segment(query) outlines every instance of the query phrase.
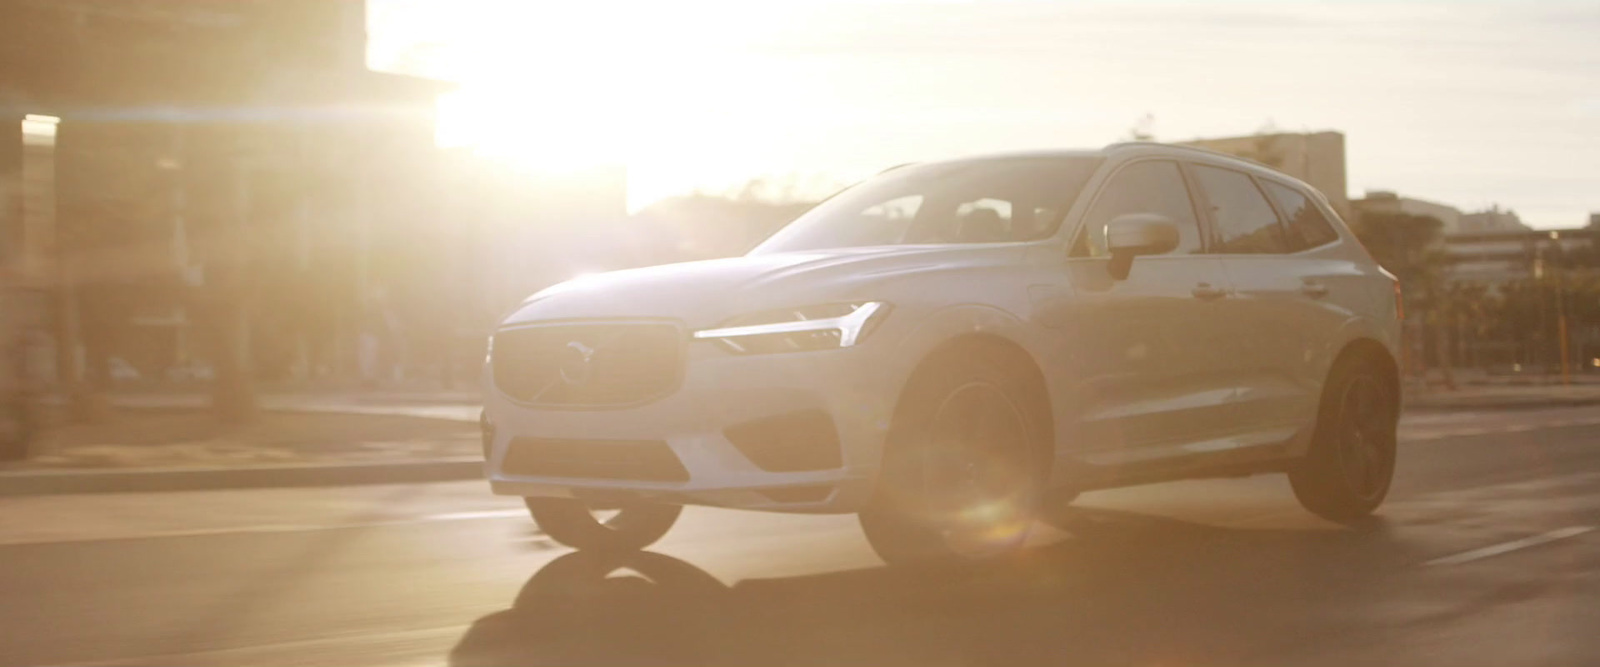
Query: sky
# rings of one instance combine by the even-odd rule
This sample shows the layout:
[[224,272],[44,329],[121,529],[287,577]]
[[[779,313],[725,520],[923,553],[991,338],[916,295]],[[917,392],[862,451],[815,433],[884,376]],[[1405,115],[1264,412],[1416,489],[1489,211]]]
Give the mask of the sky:
[[1350,197],[1378,188],[1476,211],[1495,203],[1515,210],[1531,225],[1543,228],[1582,226],[1600,207],[1600,3],[1540,1],[1270,2],[999,0],[724,0],[543,2],[539,0],[369,0],[370,62],[376,68],[459,81],[462,89],[441,101],[440,140],[546,170],[626,163],[633,207],[692,190],[722,191],[757,177],[779,185],[777,193],[808,198],[895,164],[1006,150],[1099,146],[1124,138],[1143,117],[1158,141],[1249,134],[1270,127],[1281,131],[1338,130],[1347,136]]

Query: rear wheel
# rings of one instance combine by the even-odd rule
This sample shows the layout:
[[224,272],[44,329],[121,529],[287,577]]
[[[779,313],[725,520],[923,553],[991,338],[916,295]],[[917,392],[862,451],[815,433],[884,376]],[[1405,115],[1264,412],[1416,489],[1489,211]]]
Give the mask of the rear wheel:
[[529,497],[524,500],[534,520],[549,537],[559,543],[581,550],[606,551],[629,551],[643,549],[660,539],[673,525],[682,511],[682,506],[651,503],[625,503],[608,507],[596,507],[579,500],[556,498]]
[[1289,474],[1295,496],[1307,510],[1332,521],[1349,522],[1369,515],[1383,502],[1389,490],[1395,469],[1399,402],[1393,386],[1375,363],[1361,359],[1338,365],[1330,374],[1309,453]]
[[1048,419],[1024,378],[1007,366],[976,353],[953,356],[918,374],[911,385],[892,426],[875,500],[859,518],[868,541],[881,558],[890,564],[943,565],[987,560],[1012,553],[1022,547],[1037,511],[1049,466],[1043,443]]

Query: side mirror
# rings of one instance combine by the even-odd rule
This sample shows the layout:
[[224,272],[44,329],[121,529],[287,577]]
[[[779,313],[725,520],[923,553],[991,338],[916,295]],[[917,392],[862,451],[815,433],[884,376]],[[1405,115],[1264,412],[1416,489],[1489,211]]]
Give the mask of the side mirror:
[[1109,222],[1105,229],[1107,248],[1111,255],[1109,270],[1113,279],[1122,280],[1128,277],[1134,257],[1144,255],[1158,255],[1170,252],[1178,246],[1180,236],[1176,223],[1168,217],[1151,213],[1122,214]]

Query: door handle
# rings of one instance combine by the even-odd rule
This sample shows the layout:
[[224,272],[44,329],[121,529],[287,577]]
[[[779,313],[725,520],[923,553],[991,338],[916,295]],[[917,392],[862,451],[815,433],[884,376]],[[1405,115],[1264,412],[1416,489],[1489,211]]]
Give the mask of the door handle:
[[1221,298],[1227,295],[1227,290],[1213,286],[1208,283],[1201,283],[1193,288],[1191,292],[1194,297],[1204,300],[1213,300]]
[[1300,291],[1306,295],[1313,298],[1323,298],[1329,294],[1329,288],[1325,285],[1312,281],[1307,281],[1300,287]]

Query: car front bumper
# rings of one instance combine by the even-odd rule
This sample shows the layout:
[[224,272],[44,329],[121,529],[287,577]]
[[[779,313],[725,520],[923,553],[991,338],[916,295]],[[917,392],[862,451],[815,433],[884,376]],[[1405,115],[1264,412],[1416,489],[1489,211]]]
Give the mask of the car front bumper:
[[903,376],[869,342],[846,349],[759,355],[734,355],[711,341],[689,342],[680,383],[670,394],[642,405],[605,409],[537,407],[519,403],[495,388],[491,371],[486,374],[486,419],[491,426],[486,443],[486,472],[495,493],[504,495],[585,498],[598,503],[637,500],[788,512],[850,512],[859,510],[869,499]]

